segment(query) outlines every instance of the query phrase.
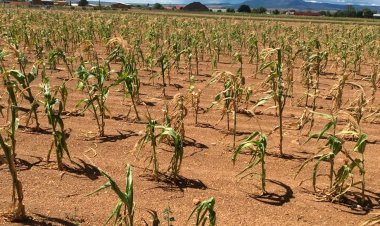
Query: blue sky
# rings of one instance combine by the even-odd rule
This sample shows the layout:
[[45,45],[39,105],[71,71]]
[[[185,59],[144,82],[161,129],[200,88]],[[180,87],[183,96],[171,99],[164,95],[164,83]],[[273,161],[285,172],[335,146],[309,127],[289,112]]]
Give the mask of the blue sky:
[[[203,3],[224,3],[226,2],[231,3],[238,4],[246,0],[117,0],[117,1],[129,3],[154,3],[159,2],[157,3],[176,4],[184,4],[195,1],[199,1]],[[380,5],[380,0],[307,0],[305,1],[322,2],[330,3],[351,4],[355,4],[376,5]]]

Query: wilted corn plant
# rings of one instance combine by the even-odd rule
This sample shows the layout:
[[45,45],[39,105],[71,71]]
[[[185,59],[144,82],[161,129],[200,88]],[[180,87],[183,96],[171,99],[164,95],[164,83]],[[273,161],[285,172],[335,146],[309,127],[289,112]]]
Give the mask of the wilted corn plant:
[[[322,150],[316,155],[305,161],[301,166],[297,172],[296,177],[305,166],[310,162],[315,161],[312,176],[312,182],[314,191],[316,191],[316,185],[318,174],[319,165],[323,162],[329,162],[330,166],[329,179],[330,183],[329,188],[325,193],[327,199],[331,201],[339,200],[342,195],[349,191],[354,182],[353,173],[354,168],[358,168],[361,179],[361,190],[362,198],[361,203],[364,204],[365,198],[365,178],[364,153],[368,137],[366,134],[359,132],[359,133],[354,130],[344,130],[337,133],[336,129],[337,123],[337,116],[330,115],[316,112],[311,112],[314,114],[318,114],[330,121],[324,126],[320,132],[312,135],[310,137],[307,141],[313,138],[319,139],[323,138],[328,131],[332,131],[327,136],[327,142]],[[338,135],[346,135],[348,134],[355,135],[358,139],[353,151],[361,156],[354,159],[351,155],[349,151],[344,148],[344,143],[343,139],[339,138]],[[336,171],[334,170],[335,160],[339,153],[346,157],[345,163]],[[348,120],[355,124],[354,119],[350,119],[350,117],[347,113]],[[319,153],[325,150],[330,150],[326,153],[320,154]]]
[[171,127],[180,135],[183,142],[185,138],[185,125],[184,121],[188,111],[185,103],[187,100],[186,96],[185,96],[181,94],[176,94],[171,102],[171,106],[172,108],[170,116]]
[[101,191],[110,187],[118,197],[119,199],[110,216],[105,223],[105,225],[109,223],[113,217],[115,218],[114,225],[117,226],[121,225],[130,226],[134,226],[134,208],[135,204],[133,200],[133,180],[132,169],[129,163],[127,167],[126,180],[126,187],[124,192],[120,189],[116,182],[110,177],[108,173],[99,168],[98,168],[102,175],[108,179],[108,182],[106,183],[98,189],[88,195],[88,196]]
[[192,106],[194,110],[195,120],[195,124],[197,127],[198,123],[198,115],[200,107],[199,108],[201,96],[202,92],[202,90],[198,89],[197,93],[196,91],[192,91],[191,94],[191,100]]
[[[283,155],[283,114],[284,108],[286,104],[287,94],[287,89],[284,93],[284,83],[282,75],[282,50],[278,48],[274,49],[269,49],[263,50],[262,54],[263,58],[261,68],[260,66],[259,72],[263,72],[265,69],[270,68],[270,72],[264,84],[266,86],[268,83],[270,86],[270,94],[273,98],[278,111],[279,125],[275,128],[279,128],[280,143],[279,146],[280,151],[280,155]],[[273,54],[275,54],[275,60],[270,60]],[[269,62],[268,60],[269,57]],[[277,116],[277,111],[276,114]]]
[[67,56],[66,58],[66,54],[62,49],[58,48],[53,50],[49,53],[48,60],[48,64],[50,65],[50,69],[55,70],[57,69],[56,66],[58,62],[59,59],[62,59],[69,73],[69,78],[73,77],[72,72],[72,68],[71,70],[70,66]]
[[[261,168],[260,176],[262,193],[265,194],[266,192],[265,185],[266,176],[265,161],[267,142],[267,137],[260,132],[256,131],[243,140],[243,141],[234,151],[232,159],[234,165],[235,165],[238,154],[242,153],[247,148],[252,156],[250,160],[249,165],[238,174],[239,175],[243,174],[249,170],[260,164]],[[242,177],[250,176],[258,174],[253,172],[247,174]]]
[[152,149],[149,163],[147,167],[147,169],[152,162],[153,169],[153,173],[156,179],[158,179],[159,167],[157,156],[156,148],[157,146],[157,135],[155,134],[156,122],[156,121],[152,119],[149,114],[148,119],[148,123],[146,126],[145,132],[143,136],[136,144],[134,148],[134,151],[138,152],[143,149],[145,145],[149,142],[151,143],[151,147]]
[[[352,120],[348,120],[347,127],[346,125],[346,130],[353,131],[351,130],[358,132],[356,133],[361,133],[359,125],[364,117],[365,108],[369,101],[366,97],[365,94],[364,88],[360,85],[355,83],[350,83],[352,86],[352,88],[358,88],[357,92],[358,94],[356,98],[352,98],[353,100],[349,105],[346,110],[347,110],[349,115]],[[356,96],[356,91],[355,94]]]
[[358,134],[359,138],[353,150],[354,152],[359,153],[360,157],[354,159],[347,150],[343,148],[342,152],[348,159],[337,171],[335,175],[335,179],[333,184],[333,188],[327,193],[327,197],[332,201],[338,200],[346,193],[350,190],[354,183],[354,169],[358,168],[359,173],[361,177],[360,184],[361,182],[361,198],[360,202],[364,207],[365,203],[365,178],[364,153],[367,141],[368,136],[365,134]]
[[26,67],[29,62],[27,57],[23,51],[21,50],[18,42],[16,38],[12,38],[11,40],[10,47],[14,52],[16,56],[18,64],[19,64],[19,70],[20,70],[22,74],[26,74]]
[[237,73],[235,73],[239,76],[243,76],[243,61],[242,54],[237,52],[233,55],[234,60],[232,61],[235,62],[239,63],[239,67]]
[[126,54],[122,46],[121,46],[125,41],[118,39],[111,39],[108,44],[109,45],[113,44],[117,44],[117,47],[112,50],[108,57],[108,63],[114,60],[118,60],[122,62],[121,68],[120,72],[117,73],[118,77],[116,83],[117,84],[122,84],[124,92],[126,97],[130,96],[137,120],[140,120],[139,113],[138,115],[137,105],[139,101],[140,84],[140,80],[138,76],[138,72],[135,57],[132,53]]
[[20,92],[24,99],[26,99],[29,103],[31,108],[27,119],[26,126],[28,126],[33,113],[36,123],[36,127],[37,131],[39,129],[39,125],[38,116],[37,112],[39,105],[38,101],[34,96],[31,89],[31,83],[37,78],[38,74],[38,67],[34,66],[33,66],[30,72],[31,73],[25,74],[21,71],[15,70],[11,70],[6,73],[10,75],[9,76],[14,78],[17,82],[13,83],[16,85],[18,91]]
[[174,149],[173,156],[172,156],[168,170],[170,174],[170,177],[176,180],[179,175],[180,170],[182,162],[184,151],[183,145],[183,141],[180,134],[177,133],[173,128],[165,126],[156,126],[156,129],[160,129],[163,131],[161,131],[158,136],[160,142],[164,139],[168,140],[172,142],[173,142]]
[[248,47],[249,63],[253,64],[253,59],[255,56],[255,72],[257,73],[254,73],[256,77],[259,67],[260,56],[259,52],[258,41],[256,35],[257,34],[251,34],[248,40]]
[[88,98],[82,100],[75,106],[78,107],[83,103],[84,103],[83,111],[90,110],[94,116],[98,127],[99,136],[104,136],[105,120],[106,112],[110,112],[106,106],[106,101],[109,93],[109,89],[116,84],[106,84],[106,81],[109,77],[109,71],[107,70],[107,66],[102,66],[97,63],[96,65],[89,70],[85,67],[84,63],[82,62],[77,71],[78,79],[77,87],[88,95]]
[[53,140],[47,156],[47,161],[49,161],[53,147],[55,150],[58,168],[59,170],[63,170],[62,158],[65,152],[70,160],[71,160],[70,154],[67,147],[65,130],[64,123],[61,116],[63,109],[63,102],[56,98],[56,94],[52,94],[50,90],[50,83],[47,77],[43,78],[42,88],[44,99],[45,112],[48,118],[48,121],[52,128],[52,134]]
[[[308,108],[308,104],[309,96],[313,97],[312,98],[312,101],[311,110],[315,112],[317,105],[317,99],[319,95],[320,76],[326,64],[326,63],[323,62],[328,60],[327,59],[328,55],[327,52],[317,52],[317,53],[310,55],[305,63],[305,67],[307,70],[306,72],[308,76],[307,77],[307,87],[308,89],[306,95],[306,102],[305,107]],[[314,119],[313,114],[311,114],[309,134],[312,129],[314,125]],[[313,91],[311,94],[310,91],[310,87]]]
[[168,70],[170,66],[169,59],[167,53],[163,52],[158,58],[157,60],[157,64],[159,65],[161,71],[162,83],[162,92],[164,97],[166,96],[165,89],[166,85],[165,76],[166,71]]
[[331,190],[333,186],[334,174],[334,166],[335,158],[342,150],[343,145],[343,141],[336,136],[337,117],[332,115],[325,114],[316,112],[312,112],[313,114],[317,114],[329,120],[328,122],[322,129],[319,133],[312,134],[306,142],[310,141],[312,139],[316,137],[317,141],[323,137],[327,131],[331,130],[331,132],[328,136],[328,140],[324,148],[320,151],[329,150],[329,152],[322,154],[318,154],[307,160],[302,164],[297,173],[296,176],[297,177],[301,170],[310,162],[316,160],[313,171],[312,178],[312,182],[314,191],[316,191],[316,187],[317,171],[320,163],[324,161],[329,162],[330,166],[329,180],[330,182],[329,189]]
[[26,219],[25,207],[23,203],[23,190],[21,181],[18,178],[16,166],[15,162],[16,154],[16,141],[15,137],[16,131],[18,127],[18,109],[16,97],[16,85],[12,80],[11,82],[5,74],[4,78],[4,82],[8,93],[10,106],[11,116],[10,125],[6,128],[2,129],[6,132],[6,137],[3,137],[0,129],[0,145],[3,150],[5,157],[12,179],[12,199],[13,203],[12,210],[13,220],[19,221]]
[[60,94],[61,100],[63,107],[63,111],[66,111],[66,105],[68,97],[68,93],[69,94],[66,86],[66,82],[65,82],[57,88],[57,92]]
[[345,73],[341,75],[338,81],[338,83],[333,86],[330,92],[333,97],[333,106],[332,111],[337,112],[341,109],[343,102],[343,94],[344,88],[346,84],[349,77],[349,73]]
[[208,220],[210,226],[215,226],[216,224],[216,213],[214,209],[215,203],[215,199],[216,198],[212,197],[210,198],[205,200],[197,204],[197,205],[193,210],[188,219],[188,222],[195,212],[196,212],[195,225],[198,226],[205,226]]
[[191,100],[191,107],[193,108],[195,117],[195,124],[197,127],[198,121],[198,114],[199,110],[200,98],[203,90],[199,89],[196,91],[195,92],[196,86],[196,80],[194,75],[192,75],[190,79],[189,87],[188,91],[188,95]]
[[139,100],[140,80],[138,77],[135,63],[134,62],[130,64],[132,65],[126,65],[124,66],[124,70],[119,73],[118,74],[118,78],[117,82],[118,84],[123,83],[125,91],[125,95],[131,97],[132,104],[136,115],[136,119],[140,121],[140,119],[137,108],[137,103]]
[[238,109],[238,105],[242,98],[244,94],[245,84],[245,78],[240,75],[235,75],[230,72],[222,71],[224,72],[216,72],[211,80],[208,84],[209,85],[213,84],[222,80],[224,89],[215,96],[215,100],[212,105],[213,106],[218,103],[223,101],[224,102],[222,114],[220,121],[227,115],[227,129],[230,130],[229,121],[229,115],[232,109],[233,115],[233,149],[235,149],[236,140],[237,114]]

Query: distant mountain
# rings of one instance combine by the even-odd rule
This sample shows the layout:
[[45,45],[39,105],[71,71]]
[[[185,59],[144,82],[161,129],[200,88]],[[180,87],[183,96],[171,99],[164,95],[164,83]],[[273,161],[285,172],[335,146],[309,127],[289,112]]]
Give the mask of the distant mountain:
[[[316,10],[314,11],[323,10],[344,10],[347,6],[347,5],[327,3],[307,2],[306,2],[302,0],[248,0],[242,3],[248,5],[253,8],[264,7],[266,8],[285,9],[310,10]],[[353,5],[356,9],[369,8],[376,11],[380,11],[380,6],[369,6],[357,5]]]

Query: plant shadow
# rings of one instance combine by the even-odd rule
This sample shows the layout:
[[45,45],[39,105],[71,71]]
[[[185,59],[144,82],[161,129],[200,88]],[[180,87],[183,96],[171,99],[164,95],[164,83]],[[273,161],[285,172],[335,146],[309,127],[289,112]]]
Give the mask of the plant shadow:
[[218,129],[213,125],[212,125],[209,123],[197,123],[196,127],[205,128],[213,129],[216,130],[220,130]]
[[305,161],[309,158],[306,157],[303,157],[298,155],[286,154],[281,154],[283,155],[276,153],[267,153],[268,156],[279,158],[286,160],[290,160]]
[[184,147],[190,146],[188,147],[193,147],[201,149],[208,149],[209,147],[207,145],[197,142],[198,141],[192,138],[188,138],[186,139],[185,137],[184,144],[183,142]]
[[84,117],[84,113],[80,111],[64,111],[63,110],[62,115],[69,117]]
[[43,157],[31,156],[32,158],[36,158],[36,161],[34,162],[28,161],[24,159],[16,158],[16,165],[18,170],[21,171],[26,171],[31,169],[32,167],[37,166],[43,161]]
[[156,106],[156,102],[148,101],[143,101],[138,105],[142,105],[152,107]]
[[380,193],[376,193],[368,190],[364,190],[366,191],[364,202],[362,202],[362,196],[361,192],[357,191],[349,191],[344,195],[343,195],[337,203],[338,204],[344,207],[346,207],[350,209],[351,210],[341,210],[344,212],[356,215],[367,215],[371,210],[376,209],[380,209]]
[[73,223],[73,222],[58,218],[54,217],[52,217],[40,214],[34,213],[39,219],[34,219],[31,217],[22,222],[24,225],[35,226],[48,226],[57,225],[72,226],[76,226],[79,224],[77,223]]
[[52,133],[50,129],[38,128],[37,130],[37,128],[21,125],[19,125],[19,128],[23,130],[23,132],[31,134],[36,134],[51,135]]
[[141,176],[145,178],[149,181],[153,181],[157,182],[157,186],[156,186],[151,189],[155,189],[157,188],[162,189],[165,191],[177,191],[184,192],[184,189],[189,188],[197,189],[202,190],[206,190],[208,187],[200,180],[198,180],[187,178],[183,176],[179,176],[175,179],[174,179],[167,175],[161,173],[160,172],[157,178],[152,175],[153,174],[145,175]]
[[282,191],[280,194],[272,193],[271,192],[260,195],[249,194],[249,197],[266,204],[277,206],[281,206],[285,204],[286,203],[290,202],[291,199],[294,198],[293,193],[293,191],[290,186],[287,185],[279,181],[275,180],[268,180],[266,181],[280,188]]
[[82,175],[85,176],[91,180],[96,180],[101,176],[101,172],[96,167],[92,165],[87,163],[81,159],[79,159],[80,164],[74,161],[71,161],[71,163],[75,166],[64,165],[64,171],[66,171],[66,172],[78,175]]
[[116,131],[120,134],[114,135],[106,135],[102,137],[99,137],[100,143],[111,142],[115,142],[117,141],[126,139],[133,136],[138,136],[138,134],[133,131],[130,130],[126,131],[123,133],[118,130]]

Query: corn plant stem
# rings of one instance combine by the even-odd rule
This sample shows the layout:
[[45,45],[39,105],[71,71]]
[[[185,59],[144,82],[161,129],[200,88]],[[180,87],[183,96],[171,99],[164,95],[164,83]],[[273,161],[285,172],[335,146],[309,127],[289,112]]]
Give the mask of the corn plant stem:
[[191,81],[192,71],[192,60],[191,59],[193,58],[189,57],[188,58],[188,77],[189,81]]
[[[97,123],[99,134],[100,132],[100,136],[102,136],[101,132],[101,128],[99,120],[96,109],[93,103],[91,105],[92,107],[94,116]],[[89,100],[93,100],[93,95],[91,93],[91,91],[90,91],[88,86],[86,86],[87,88],[87,92],[89,96]]]
[[[26,124],[28,126],[30,118],[31,118],[31,114],[33,113],[36,121],[36,127],[37,131],[39,128],[39,124],[37,110],[38,106],[39,106],[34,97],[31,91],[30,84],[28,80],[29,79],[25,79],[26,87],[28,88],[24,89],[27,91],[29,98],[28,98],[30,105],[31,103],[31,108],[29,117]],[[22,73],[25,75],[25,74],[23,71]]]
[[72,78],[73,78],[72,70],[71,69],[66,59],[64,59],[64,62],[66,66],[70,76],[69,79]]
[[131,99],[133,106],[136,116],[137,120],[140,120],[139,114],[138,113],[135,101],[135,99],[134,95],[131,95]]
[[[0,135],[0,145],[2,148],[6,157],[6,158],[8,165],[9,170],[11,174],[13,186],[13,194],[12,199],[15,205],[16,205],[15,214],[15,220],[20,220],[25,219],[26,215],[25,210],[25,208],[23,204],[23,194],[22,185],[17,176],[17,172],[15,164],[15,149],[16,141],[14,137],[15,133],[17,112],[17,106],[13,103],[11,106],[12,117],[11,124],[11,129],[10,138],[12,141],[12,146],[10,147],[6,144],[1,134]],[[17,193],[17,200],[15,197],[15,193]],[[14,100],[16,99],[11,98]]]
[[7,89],[9,97],[8,102],[9,100],[9,106],[7,116],[7,120],[9,117],[9,110],[11,114],[11,130],[9,134],[10,140],[11,138],[12,145],[11,147],[13,156],[16,157],[16,140],[15,138],[17,126],[16,128],[18,113],[18,112],[16,96],[14,89],[9,85],[8,84]]
[[365,200],[365,165],[364,154],[361,154],[361,163],[362,167],[361,174],[361,197],[362,195],[361,199],[361,203],[364,204]]
[[[25,219],[26,215],[25,210],[25,208],[23,204],[23,194],[22,185],[20,181],[18,179],[17,172],[15,164],[15,158],[13,154],[12,155],[11,150],[9,147],[5,147],[6,145],[1,135],[0,136],[0,143],[4,151],[8,165],[9,170],[11,174],[13,186],[13,194],[12,198],[13,202],[14,203],[16,208],[14,214],[16,215],[14,216],[15,220],[20,220]],[[15,195],[17,194],[17,200],[15,196]]]
[[[198,118],[199,104],[199,98],[201,97],[197,96],[196,99],[195,115],[195,125],[198,125]],[[200,95],[199,93],[198,95]]]
[[255,69],[256,73],[255,74],[255,79],[257,76],[257,74],[259,70],[259,66],[260,56],[259,58],[260,54],[259,56],[259,50],[257,46],[257,42],[256,44],[256,49],[255,47],[256,51],[256,65]]
[[282,69],[281,71],[282,64],[282,60],[281,51],[279,48],[277,51],[277,56],[278,60],[277,64],[278,84],[278,99],[279,119],[279,124],[280,146],[279,144],[280,153],[281,157],[283,154],[283,113],[285,102],[284,100],[284,104],[282,101],[283,97],[283,90]]
[[[330,188],[329,186],[330,190],[331,190],[333,186],[334,170],[334,156],[331,156],[330,159],[330,170],[329,174],[330,184]],[[336,118],[334,118],[334,122],[335,120],[333,127],[333,135],[335,138],[336,134]]]
[[22,64],[21,60],[19,56],[19,54],[17,54],[18,58],[18,61],[20,69],[25,76],[25,68]]
[[305,107],[308,107],[309,94],[310,90],[310,75],[308,71],[307,74],[307,88],[305,102]]
[[266,181],[265,183],[266,177],[265,162],[265,151],[264,149],[262,155],[261,170],[261,180],[262,190],[263,194],[266,194],[266,188],[265,190],[266,185]]
[[98,104],[100,112],[100,118],[101,122],[100,127],[100,136],[104,136],[104,130],[105,124],[104,120],[105,116],[104,101],[104,97],[101,93],[100,97],[100,101],[98,101]]
[[159,171],[158,166],[157,156],[156,147],[157,146],[155,134],[155,126],[151,127],[151,134],[152,138],[151,139],[152,153],[153,169],[154,175],[156,178],[157,179]]
[[335,158],[331,157],[330,162],[330,172],[329,176],[330,182],[330,188],[331,190],[333,186],[333,182],[334,168],[334,159]]
[[198,78],[199,74],[199,62],[198,53],[198,49],[199,48],[195,47],[195,55],[196,69],[196,75]]
[[153,169],[154,175],[156,178],[157,179],[159,171],[158,169],[157,158],[156,149],[156,145],[154,141],[154,144],[152,140],[152,155],[153,165]]
[[[315,81],[314,88],[313,98],[312,105],[312,111],[315,112],[316,110],[317,104],[316,106],[317,93],[319,89],[319,84],[320,68],[320,64],[321,62],[319,58],[317,64],[317,69]],[[310,134],[312,127],[313,129],[314,123],[314,117],[311,118],[310,128],[308,134]]]
[[162,80],[163,90],[162,90],[164,98],[166,96],[165,89],[166,85],[165,80],[165,71],[163,63],[164,65],[164,63],[162,59],[161,66],[161,70]]
[[[105,99],[104,94],[103,85],[101,82],[101,87],[99,87],[100,92],[101,90],[100,97],[100,101],[98,98],[97,100],[99,108],[101,122],[100,127],[100,136],[104,136],[104,130],[105,124],[104,120],[105,116]],[[99,76],[101,73],[99,67],[99,65],[97,68],[97,72]],[[98,66],[99,64],[98,57],[97,59],[97,64]]]
[[[171,85],[171,75],[170,74],[171,70],[171,66],[168,66],[167,70],[168,72],[167,71],[168,82],[169,88]],[[168,64],[169,65],[170,65],[169,61]]]
[[230,131],[230,121],[229,112],[228,109],[226,115],[227,113],[227,131]]
[[11,106],[12,117],[11,122],[11,134],[10,132],[9,136],[11,140],[12,146],[11,145],[12,152],[12,154],[15,158],[16,156],[16,141],[15,137],[16,133],[14,125],[16,125],[17,121],[16,123],[16,106]]
[[233,117],[234,122],[233,133],[233,150],[235,150],[236,142],[236,134],[237,118],[237,104],[235,99],[233,102],[234,110],[233,115],[234,119]]
[[[62,163],[62,159],[61,152],[60,154],[58,150],[57,151],[57,147],[58,147],[60,142],[58,141],[56,131],[56,125],[52,125],[52,127],[53,133],[52,133],[54,141],[53,140],[56,150],[56,156],[58,168],[61,172],[63,169]],[[54,124],[56,124],[55,122]]]

